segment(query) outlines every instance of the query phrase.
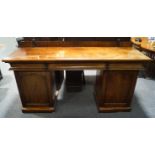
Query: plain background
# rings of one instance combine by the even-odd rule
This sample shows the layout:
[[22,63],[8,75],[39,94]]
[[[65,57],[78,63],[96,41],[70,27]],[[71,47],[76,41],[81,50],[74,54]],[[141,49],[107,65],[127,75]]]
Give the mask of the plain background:
[[[113,37],[122,36],[126,37],[141,36],[154,36],[155,29],[154,14],[154,0],[145,1],[143,0],[1,0],[0,5],[0,33],[1,37],[24,37],[29,36],[44,37],[48,36],[53,37],[62,36],[69,37],[87,36],[94,37]],[[77,155],[84,154],[97,155],[104,154],[108,155],[113,154],[117,155],[145,154],[154,155],[155,124],[154,119],[30,119],[17,119],[0,119],[0,152],[4,155],[8,154],[19,155],[35,154],[40,155],[44,154],[49,155],[53,154],[58,155],[66,154],[67,155]]]

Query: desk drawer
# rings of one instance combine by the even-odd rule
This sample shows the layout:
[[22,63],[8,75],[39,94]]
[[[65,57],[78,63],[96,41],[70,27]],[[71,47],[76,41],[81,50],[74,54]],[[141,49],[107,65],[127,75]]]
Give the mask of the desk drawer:
[[129,62],[125,63],[119,63],[121,62],[117,63],[111,63],[107,64],[107,70],[140,70],[144,69],[143,64],[141,63],[127,63]]
[[77,62],[73,63],[67,62],[65,63],[50,64],[48,66],[49,71],[50,70],[65,70],[63,69],[70,70],[79,70],[83,69],[81,70],[86,69],[105,69],[105,66],[107,66],[103,63],[84,63],[80,62],[82,63]]
[[30,63],[32,64],[28,63],[21,63],[23,64],[17,63],[12,63],[11,66],[11,68],[9,69],[14,70],[35,70],[46,69],[47,67],[47,65],[45,64],[38,64]]

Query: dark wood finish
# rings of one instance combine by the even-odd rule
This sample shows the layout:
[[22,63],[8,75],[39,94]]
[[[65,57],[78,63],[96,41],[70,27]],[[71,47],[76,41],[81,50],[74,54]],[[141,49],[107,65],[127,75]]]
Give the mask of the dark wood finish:
[[126,44],[123,46],[131,46],[130,37],[23,37],[25,38],[17,39],[19,47],[83,47],[81,46],[88,47],[97,47],[114,46],[119,46],[122,44]]
[[96,93],[95,91],[96,97],[96,101],[99,112],[105,112],[124,111],[130,111],[131,109],[131,100],[134,93],[134,90],[136,82],[138,71],[134,70],[133,72],[132,68],[130,72],[130,70],[112,70],[98,71],[97,77],[96,80]]
[[[25,37],[22,39],[17,39],[18,45],[18,47],[44,47],[55,46],[57,44],[58,47],[58,44],[55,42],[59,42],[60,39],[57,37]],[[58,91],[61,87],[62,83],[64,79],[64,71],[55,71],[54,73],[56,84],[56,88]]]
[[21,39],[17,39],[18,45],[20,47],[113,47],[127,47],[131,46],[131,44],[130,37],[25,37]]
[[[131,46],[130,37],[24,37],[23,39],[18,41],[19,47],[129,47]],[[66,71],[66,87],[68,91],[77,91],[82,90],[82,87],[85,82],[84,72],[83,70],[79,71],[75,71],[74,70],[70,71]],[[63,71],[57,71],[55,72],[56,80],[57,89],[59,89],[60,88],[64,78],[64,74]]]
[[23,112],[46,112],[44,111],[50,112],[54,111],[55,95],[55,83],[54,74],[53,72],[49,72],[45,70],[39,71],[33,69],[31,69],[35,71],[30,71],[25,68],[22,72],[20,69],[20,65],[18,65],[19,70],[17,70],[15,71],[15,75],[17,83],[21,98],[23,106]]
[[49,47],[45,48],[39,47],[41,48],[20,48],[18,49],[7,57],[8,58],[3,59],[3,61],[11,63],[21,63],[21,64],[29,62],[30,63],[36,64],[37,63],[41,63],[43,66],[42,62],[55,64],[56,63],[61,64],[66,63],[71,63],[71,62],[79,64],[88,63],[117,62],[143,62],[152,60],[137,50],[131,47]]
[[54,70],[68,70],[95,69],[99,70],[96,80],[95,93],[96,102],[98,106],[100,112],[127,111],[131,109],[131,102],[136,82],[137,76],[139,70],[143,69],[143,63],[150,61],[150,59],[141,53],[134,49],[130,47],[91,47],[74,47],[56,48],[53,47],[49,48],[25,48],[19,49],[15,52],[11,54],[8,58],[2,60],[11,64],[11,69],[14,70],[16,79],[22,102],[23,106],[23,112],[51,112],[55,110],[54,105],[56,93],[55,89],[55,81]]

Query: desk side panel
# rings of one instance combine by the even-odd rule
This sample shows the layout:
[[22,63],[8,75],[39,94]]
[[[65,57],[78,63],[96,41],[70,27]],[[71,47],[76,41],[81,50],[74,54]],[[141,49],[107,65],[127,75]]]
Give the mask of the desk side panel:
[[42,69],[38,70],[39,69],[35,70],[34,68],[31,70],[22,70],[15,68],[18,70],[14,71],[18,87],[21,99],[23,106],[23,112],[50,112],[54,111],[55,93],[56,86],[55,85],[55,79],[54,72],[49,72],[46,70]]
[[138,74],[138,70],[133,70],[128,68],[128,70],[124,70],[120,68],[120,70],[110,70],[98,71],[98,73],[96,79],[95,96],[98,108],[100,112],[104,112],[123,111],[127,111],[131,110],[131,103],[134,92],[135,87]]

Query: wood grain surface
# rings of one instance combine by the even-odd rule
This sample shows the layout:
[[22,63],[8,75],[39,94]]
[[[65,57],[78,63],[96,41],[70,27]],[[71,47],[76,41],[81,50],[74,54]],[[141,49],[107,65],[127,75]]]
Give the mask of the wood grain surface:
[[16,51],[14,52],[6,58],[3,59],[4,62],[9,62],[28,61],[63,61],[68,60],[75,61],[79,60],[100,61],[123,61],[121,60],[129,61],[133,61],[131,60],[138,61],[147,61],[151,59],[141,53],[137,50],[131,47],[43,47],[41,48],[20,48]]

